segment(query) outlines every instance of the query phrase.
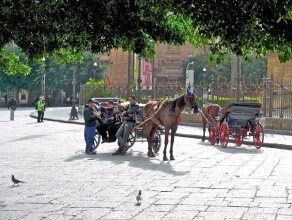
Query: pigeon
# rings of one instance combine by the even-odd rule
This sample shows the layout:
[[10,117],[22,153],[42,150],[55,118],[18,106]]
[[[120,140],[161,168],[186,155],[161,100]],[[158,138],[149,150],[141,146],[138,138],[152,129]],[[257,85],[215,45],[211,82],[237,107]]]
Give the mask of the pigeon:
[[139,192],[137,196],[136,197],[137,202],[136,205],[139,206],[141,205],[142,198],[142,194],[140,189]]
[[26,183],[26,182],[18,180],[13,176],[15,175],[12,175],[12,179],[11,177],[13,183],[15,184],[13,185],[17,184],[18,185],[20,183]]

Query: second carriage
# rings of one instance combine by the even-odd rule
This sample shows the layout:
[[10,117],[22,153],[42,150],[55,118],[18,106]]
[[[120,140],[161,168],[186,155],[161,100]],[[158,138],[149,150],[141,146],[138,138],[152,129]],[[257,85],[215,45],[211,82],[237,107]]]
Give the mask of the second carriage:
[[[142,142],[147,141],[144,137],[144,126],[136,126],[143,122],[143,118],[142,113],[145,105],[143,104],[139,104],[139,111],[135,116],[136,122],[134,126],[135,129],[133,129],[129,136],[128,141],[128,146],[131,147],[137,142]],[[162,140],[161,137],[163,130],[162,128],[159,128],[154,135],[152,147],[154,152],[158,153],[161,147]],[[102,105],[110,100],[112,100],[116,103],[116,109],[118,104],[119,105],[123,107],[126,107],[128,103],[127,102],[123,103],[121,100],[114,98],[116,99],[108,98],[95,98],[94,100],[98,105]],[[101,143],[101,135],[97,132],[96,132],[93,149],[97,149]],[[119,114],[116,124],[114,125],[118,127],[122,124],[122,119]],[[116,112],[120,112],[117,109]]]
[[212,144],[220,143],[221,147],[227,147],[230,137],[233,138],[236,145],[239,146],[242,144],[244,139],[250,136],[254,139],[253,140],[254,146],[258,149],[262,147],[264,140],[264,131],[262,126],[259,121],[262,115],[261,112],[262,105],[259,103],[242,103],[239,102],[235,103],[230,103],[227,108],[222,111],[220,116],[219,116],[214,120],[210,123],[209,132],[209,142]]

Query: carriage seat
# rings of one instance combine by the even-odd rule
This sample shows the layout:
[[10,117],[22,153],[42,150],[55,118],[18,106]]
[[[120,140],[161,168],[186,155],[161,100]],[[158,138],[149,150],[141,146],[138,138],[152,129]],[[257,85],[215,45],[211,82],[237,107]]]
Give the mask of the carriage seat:
[[248,125],[252,124],[255,120],[255,114],[251,113],[234,112],[230,112],[228,115],[229,121],[228,123],[230,127],[239,128],[244,128],[248,127]]

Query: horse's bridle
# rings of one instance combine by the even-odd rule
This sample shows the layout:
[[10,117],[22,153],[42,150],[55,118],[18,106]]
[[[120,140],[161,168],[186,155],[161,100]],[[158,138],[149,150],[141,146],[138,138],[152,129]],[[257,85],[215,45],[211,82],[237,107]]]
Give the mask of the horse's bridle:
[[[191,95],[185,94],[185,97],[189,100],[193,100],[194,102],[195,96],[196,95]],[[193,106],[188,104],[189,107],[191,107]]]

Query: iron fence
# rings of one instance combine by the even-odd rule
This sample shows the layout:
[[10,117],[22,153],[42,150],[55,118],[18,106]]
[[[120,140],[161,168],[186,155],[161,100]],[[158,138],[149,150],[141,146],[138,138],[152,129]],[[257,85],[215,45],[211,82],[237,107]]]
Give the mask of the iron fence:
[[[250,82],[241,84],[240,89],[240,102],[258,102],[263,104],[263,113],[265,117],[288,118],[292,118],[292,84],[290,85],[281,86],[276,84],[271,80],[269,81],[264,81],[258,84]],[[106,87],[101,87],[82,85],[80,88],[80,96],[79,100],[81,105],[85,104],[88,99],[92,97],[114,97],[122,99],[126,99],[129,94],[137,96],[135,97],[140,97],[140,102],[146,102],[151,99],[162,99],[167,98],[171,99],[177,97],[185,92],[185,86],[175,83],[177,84],[157,85],[147,90],[139,90],[136,88],[130,88],[126,86],[115,86],[110,88]],[[225,84],[212,83],[207,85],[199,84],[194,85],[196,92],[198,105],[202,106],[204,101],[217,104],[225,108],[230,102],[236,102],[236,86]],[[206,100],[203,98],[205,93]]]

